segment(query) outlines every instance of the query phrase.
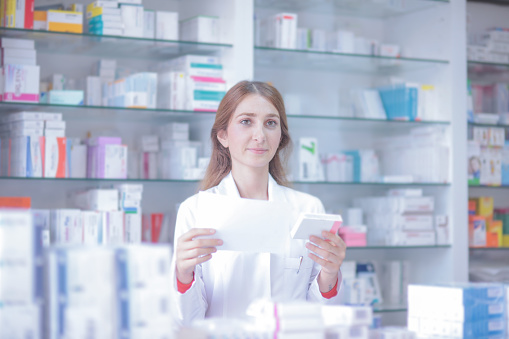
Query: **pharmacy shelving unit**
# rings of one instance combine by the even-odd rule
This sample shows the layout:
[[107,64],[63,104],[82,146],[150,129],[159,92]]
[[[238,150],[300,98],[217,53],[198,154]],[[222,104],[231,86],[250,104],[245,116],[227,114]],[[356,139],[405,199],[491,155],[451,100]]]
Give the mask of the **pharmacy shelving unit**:
[[[115,36],[99,36],[85,33],[80,34],[0,28],[0,36],[34,40],[37,53],[37,61],[41,68],[41,80],[55,73],[59,73],[74,79],[79,79],[91,74],[93,64],[102,58],[117,60],[118,68],[139,71],[151,71],[157,62],[188,54],[211,55],[221,56],[225,65],[224,77],[229,84],[251,77],[252,71],[249,60],[249,48],[246,52],[242,36],[250,26],[245,23],[252,19],[242,10],[241,1],[234,0],[222,1],[204,1],[200,0],[180,1],[144,0],[144,7],[148,9],[178,11],[181,19],[199,15],[219,16],[221,20],[220,36],[218,43],[200,43],[185,41],[173,41]],[[24,110],[63,113],[63,118],[67,123],[66,137],[86,138],[89,131],[94,135],[118,135],[132,149],[136,149],[140,136],[153,134],[158,125],[170,122],[189,122],[191,126],[191,139],[206,141],[214,118],[214,113],[200,113],[159,109],[131,109],[120,107],[100,107],[74,106],[43,104],[24,104],[0,103],[0,114]],[[71,207],[68,202],[68,194],[74,190],[92,187],[106,187],[119,182],[144,183],[143,206],[144,213],[160,212],[175,215],[176,205],[197,191],[197,181],[163,180],[138,180],[56,179],[0,178],[1,194],[16,196],[27,195],[32,197],[32,205],[36,208],[60,208]],[[50,4],[48,0],[39,0],[36,5]],[[84,4],[91,1],[82,0]]]
[[[407,134],[412,127],[439,125],[447,126],[451,133],[451,182],[444,184],[407,184],[368,183],[338,186],[331,183],[316,184],[296,183],[295,187],[319,197],[327,209],[333,212],[351,206],[353,198],[376,195],[384,195],[388,189],[396,187],[420,187],[425,194],[435,196],[437,213],[448,213],[452,227],[452,242],[450,246],[350,248],[347,252],[347,260],[410,260],[409,282],[414,283],[429,283],[445,281],[466,281],[468,255],[466,230],[461,227],[467,220],[457,208],[466,208],[467,188],[464,183],[465,177],[461,155],[466,154],[466,125],[462,101],[465,96],[460,89],[466,85],[466,63],[463,48],[466,34],[460,30],[465,28],[465,4],[461,1],[407,1],[403,7],[395,8],[383,2],[338,1],[290,1],[254,0],[256,20],[278,13],[297,13],[299,27],[329,30],[344,29],[353,31],[359,35],[401,45],[405,54],[398,58],[303,50],[282,49],[259,46],[254,47],[254,76],[256,80],[270,81],[281,91],[286,102],[290,128],[294,141],[301,137],[317,137],[320,154],[349,149],[374,148],[381,137]],[[443,112],[444,121],[407,122],[379,121],[346,117],[344,96],[353,88],[366,88],[375,86],[390,77],[397,77],[410,81],[435,84],[442,93],[440,108]],[[378,310],[383,312],[384,323],[404,324],[406,320],[406,305],[379,305]]]
[[[415,0],[404,1],[405,8],[391,8],[379,1],[372,2],[341,0],[292,0],[288,1],[254,0],[190,0],[182,1],[144,0],[145,8],[178,11],[181,19],[199,15],[212,15],[221,17],[220,41],[216,44],[169,41],[8,29],[0,29],[1,36],[35,39],[42,79],[56,72],[76,79],[91,74],[92,64],[101,58],[116,58],[118,66],[143,71],[150,70],[155,62],[186,54],[218,55],[222,57],[226,81],[230,86],[243,79],[270,81],[284,94],[288,109],[290,129],[294,141],[303,136],[318,136],[321,151],[368,148],[380,137],[407,133],[413,126],[446,125],[451,133],[451,180],[447,183],[406,183],[398,184],[364,183],[294,182],[295,188],[318,196],[327,208],[332,210],[349,205],[354,198],[371,195],[383,195],[388,189],[396,187],[420,187],[425,194],[435,196],[437,209],[451,218],[453,243],[449,246],[351,248],[347,253],[348,260],[411,260],[410,283],[466,280],[468,251],[466,228],[467,188],[463,163],[466,156],[466,123],[464,118],[466,95],[465,17],[465,1]],[[0,114],[21,110],[62,112],[67,123],[67,136],[85,138],[88,132],[121,136],[130,149],[135,148],[139,136],[153,133],[155,126],[165,122],[179,121],[191,123],[191,139],[204,141],[206,150],[214,114],[155,109],[147,110],[107,107],[63,106],[43,104],[18,104],[0,103]],[[256,48],[254,41],[254,18],[283,11],[299,13],[299,26],[329,29],[348,27],[365,36],[401,45],[409,51],[404,58],[369,57],[361,55]],[[422,122],[402,122],[371,120],[337,116],[342,109],[339,97],[351,86],[374,86],[378,80],[390,76],[402,77],[406,80],[436,84],[442,91],[441,108],[448,121]],[[107,187],[118,180],[0,178],[1,195],[31,196],[34,208],[68,208],[68,192],[89,187]],[[197,182],[182,180],[150,180],[128,179],[121,182],[144,183],[143,212],[175,213],[175,205],[197,191]],[[404,324],[406,305],[382,305],[375,310],[384,314],[384,324]],[[49,4],[50,0],[39,0],[37,5]],[[295,103],[296,95],[301,102]]]
[[[469,1],[467,4],[467,27],[469,32],[479,33],[484,32],[493,27],[507,27],[507,19],[509,16],[509,4],[502,5],[502,1],[498,4],[481,1]],[[474,85],[476,83],[483,84],[492,84],[498,81],[509,83],[509,64],[484,62],[472,61],[468,61],[467,65],[468,73],[468,77]],[[490,265],[502,263],[509,263],[506,259],[507,255],[507,248],[471,248],[469,251],[469,262],[471,266],[480,265]],[[490,196],[494,198],[494,204],[495,208],[507,207],[509,204],[509,186],[468,185],[468,195],[473,198],[483,196]],[[499,124],[495,125],[475,123],[468,123],[468,128],[479,127],[500,127],[505,128],[507,137],[509,131],[509,125]]]

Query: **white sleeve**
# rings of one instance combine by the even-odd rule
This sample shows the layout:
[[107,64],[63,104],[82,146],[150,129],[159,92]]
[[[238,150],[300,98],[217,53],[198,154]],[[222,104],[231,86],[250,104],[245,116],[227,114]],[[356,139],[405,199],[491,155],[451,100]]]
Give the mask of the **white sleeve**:
[[[317,279],[321,269],[320,265],[314,262],[313,261],[313,265],[307,296],[308,301],[318,302],[326,304],[340,304],[340,298],[339,291],[341,287],[342,283],[342,275],[340,270],[338,273],[338,285],[337,287],[338,291],[337,295],[329,299],[323,297],[320,291]],[[312,211],[309,213],[325,213],[325,209],[321,201],[317,197],[313,205]]]
[[196,196],[193,196],[182,203],[178,211],[175,230],[175,240],[173,257],[172,262],[173,286],[171,286],[172,293],[175,301],[175,325],[179,328],[183,326],[189,326],[194,319],[203,319],[208,306],[205,288],[203,281],[202,270],[201,264],[196,266],[194,274],[194,281],[189,290],[182,294],[177,290],[176,265],[176,248],[179,237],[194,227],[195,221],[194,211],[196,210]]

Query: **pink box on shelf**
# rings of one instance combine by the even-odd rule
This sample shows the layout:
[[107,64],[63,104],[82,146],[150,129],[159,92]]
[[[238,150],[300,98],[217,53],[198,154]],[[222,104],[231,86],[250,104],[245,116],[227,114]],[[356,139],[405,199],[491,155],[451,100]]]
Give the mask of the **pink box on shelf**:
[[367,230],[366,226],[344,226],[339,229],[338,234],[343,240],[348,247],[362,247],[367,246],[367,241],[366,234]]

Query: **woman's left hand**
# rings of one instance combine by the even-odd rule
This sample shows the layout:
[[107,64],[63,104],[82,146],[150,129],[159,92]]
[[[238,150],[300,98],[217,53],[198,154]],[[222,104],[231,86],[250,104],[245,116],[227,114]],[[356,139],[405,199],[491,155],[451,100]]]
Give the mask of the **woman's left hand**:
[[[329,291],[337,281],[338,274],[343,261],[344,261],[346,254],[346,249],[347,247],[344,241],[336,234],[323,230],[322,235],[325,240],[316,236],[309,237],[311,242],[306,243],[306,248],[313,252],[308,254],[311,259],[322,267],[320,274],[320,280],[324,281],[324,292]],[[331,283],[333,285],[328,288]]]

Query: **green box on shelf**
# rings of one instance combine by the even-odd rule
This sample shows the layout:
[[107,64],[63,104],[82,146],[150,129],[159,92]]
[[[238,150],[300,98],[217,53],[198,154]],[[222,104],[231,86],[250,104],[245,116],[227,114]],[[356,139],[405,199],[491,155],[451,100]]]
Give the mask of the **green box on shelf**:
[[495,209],[494,212],[494,219],[497,220],[501,220],[503,224],[503,234],[508,235],[509,235],[509,208],[502,208],[500,209]]

